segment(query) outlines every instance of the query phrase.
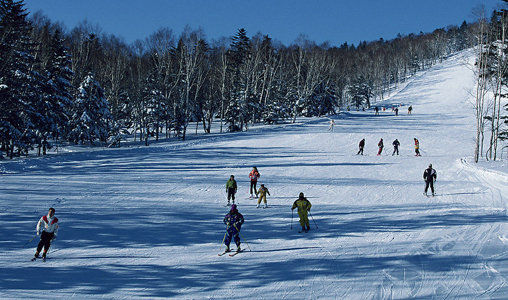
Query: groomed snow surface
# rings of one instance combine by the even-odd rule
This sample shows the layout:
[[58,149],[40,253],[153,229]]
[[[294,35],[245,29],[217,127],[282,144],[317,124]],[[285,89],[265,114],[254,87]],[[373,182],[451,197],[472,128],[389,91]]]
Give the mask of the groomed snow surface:
[[[301,119],[295,124],[257,127],[242,133],[193,136],[186,142],[166,141],[147,147],[140,146],[114,149],[97,149],[0,163],[0,214],[2,221],[0,240],[0,298],[93,298],[170,297],[190,299],[310,299],[323,298],[350,299],[455,298],[508,299],[508,182],[506,168],[479,168],[472,162],[474,123],[470,91],[474,81],[471,65],[472,53],[463,52],[418,75],[404,88],[384,103],[403,103],[398,117],[389,110],[375,117],[372,111],[347,113],[336,116],[334,132],[328,132],[328,118]],[[239,183],[238,204],[245,221],[241,234],[244,249],[251,250],[232,257],[216,255],[225,249],[221,244],[225,230],[222,220],[227,211],[225,183],[232,173]],[[55,207],[61,230],[45,262],[30,262],[38,239],[26,244],[34,235],[36,222],[51,206]],[[301,191],[313,203],[310,233],[299,233],[296,212],[292,222],[291,205]],[[269,187],[268,209],[256,209],[256,200],[248,198],[248,172],[256,165],[261,174],[260,182]],[[430,162],[437,171],[436,197],[424,197],[422,174]],[[397,137],[401,144],[400,156],[391,156],[391,143]],[[365,156],[356,156],[358,141],[366,137]],[[420,139],[422,157],[414,157],[413,137]],[[376,156],[378,140],[384,138],[385,148],[382,156]],[[413,105],[413,115],[407,115],[408,105]]]

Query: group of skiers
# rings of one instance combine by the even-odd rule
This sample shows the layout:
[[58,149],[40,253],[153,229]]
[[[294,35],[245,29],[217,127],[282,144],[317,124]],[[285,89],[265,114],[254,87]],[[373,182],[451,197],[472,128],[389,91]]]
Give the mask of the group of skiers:
[[[233,239],[237,247],[237,252],[241,251],[240,242],[241,244],[240,235],[241,226],[245,222],[242,214],[238,212],[238,208],[235,202],[235,196],[238,187],[233,175],[232,174],[226,184],[226,190],[228,203],[227,206],[231,206],[230,210],[223,220],[227,227],[223,241],[226,246],[224,253],[231,252],[230,248],[230,244]],[[250,184],[250,198],[253,198],[254,193],[258,198],[256,207],[259,208],[262,201],[264,204],[263,208],[267,208],[267,195],[271,195],[268,189],[263,183],[258,190],[256,188],[258,180],[261,176],[256,166],[254,167],[249,174]],[[300,193],[298,199],[293,204],[291,210],[297,209],[302,229],[298,232],[308,232],[310,229],[308,217],[308,213],[312,205],[305,197],[303,193]]]
[[[253,198],[253,193],[258,197],[257,208],[259,208],[262,201],[265,203],[263,208],[267,208],[267,194],[270,195],[268,188],[263,184],[261,184],[259,189],[257,189],[257,182],[260,177],[260,174],[256,167],[253,167],[252,171],[249,173],[250,185],[250,198]],[[232,174],[226,184],[226,190],[228,203],[227,206],[230,206],[232,200],[232,204],[235,204],[235,195],[237,191],[237,183]]]
[[[392,153],[392,156],[396,154],[399,155],[399,150],[400,142],[396,138],[392,143],[394,149]],[[364,137],[359,143],[359,150],[356,155],[364,155],[365,139]],[[414,138],[414,142],[415,156],[421,156],[419,149],[419,140],[416,138]],[[384,143],[382,137],[378,143],[378,150],[377,154],[379,157],[382,153],[384,147]]]
[[[231,205],[230,211],[225,216],[223,222],[227,226],[223,241],[226,246],[224,253],[231,252],[230,245],[231,241],[234,241],[237,247],[236,252],[238,253],[242,251],[241,246],[240,231],[244,221],[243,215],[239,212],[236,204],[234,203],[237,190],[237,184],[232,174],[226,184],[226,189],[228,202],[228,206]],[[32,261],[38,259],[41,252],[43,261],[46,261],[46,257],[52,241],[56,239],[59,227],[58,220],[55,216],[55,209],[50,207],[48,213],[40,218],[36,227],[36,234],[41,237]],[[308,215],[312,206],[310,202],[304,195],[304,193],[300,193],[298,199],[294,201],[291,210],[297,209],[300,224],[302,229],[298,233],[307,232],[310,230]],[[262,183],[259,190],[255,191],[257,181],[260,175],[255,166],[249,176],[251,180],[251,194],[253,190],[258,197],[257,208],[264,199],[264,207],[267,208],[266,194],[270,195],[268,190]],[[431,163],[424,172],[423,176],[425,183],[424,195],[427,195],[428,188],[430,187],[433,197],[435,194],[434,187],[434,183],[437,178],[437,173],[432,167]],[[232,199],[233,205],[229,204]]]
[[[392,106],[392,111],[395,112],[395,115],[398,116],[399,110],[397,106],[393,107]],[[379,107],[375,106],[377,107],[374,107],[374,109],[375,115],[379,115]],[[409,106],[408,109],[408,114],[411,114],[412,112],[412,108],[413,110],[412,106]],[[386,108],[384,107],[381,108],[383,109],[381,110],[386,111]]]

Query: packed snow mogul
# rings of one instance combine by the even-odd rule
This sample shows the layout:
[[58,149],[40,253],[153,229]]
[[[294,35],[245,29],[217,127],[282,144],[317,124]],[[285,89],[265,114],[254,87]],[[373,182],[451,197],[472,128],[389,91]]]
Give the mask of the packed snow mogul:
[[437,178],[437,174],[435,170],[432,168],[432,164],[429,164],[428,168],[424,171],[423,177],[425,181],[425,188],[424,193],[427,197],[427,193],[429,186],[430,186],[432,194],[433,197],[435,195],[434,188],[434,182]]
[[311,205],[310,201],[309,201],[305,198],[303,193],[300,193],[298,199],[293,203],[292,210],[293,210],[298,207],[298,214],[300,219],[299,221],[302,228],[302,230],[298,232],[304,232],[302,231],[308,232],[310,229],[308,216],[308,212],[310,211],[312,205]]
[[358,156],[359,154],[363,155],[364,148],[365,144],[365,139],[362,139],[359,143],[359,150],[357,154]]
[[419,142],[417,138],[414,138],[415,150],[415,156],[421,156],[419,149]]
[[235,202],[235,195],[237,191],[237,184],[234,178],[234,175],[231,175],[229,180],[227,181],[226,185],[226,189],[228,204],[227,203],[228,207],[230,204],[230,200],[232,200],[233,205]]
[[265,187],[264,184],[261,184],[260,188],[258,191],[259,198],[257,204],[257,208],[259,208],[262,200],[264,201],[264,208],[267,208],[267,198],[266,196],[267,194],[270,195],[269,189]]
[[253,197],[253,193],[255,193],[257,197],[257,182],[260,177],[260,174],[255,166],[253,168],[249,175],[250,181],[250,195],[251,199]]
[[398,148],[400,145],[400,141],[399,143],[398,139],[395,139],[392,144],[394,148],[394,150],[392,154],[392,156],[396,153],[398,156],[399,154],[399,148]]
[[44,247],[42,257],[45,262],[46,256],[52,241],[56,238],[59,226],[58,223],[58,218],[55,217],[55,208],[50,208],[47,215],[42,216],[38,222],[36,228],[36,234],[41,236],[40,241],[38,245],[33,259],[31,260],[35,260],[38,258],[41,251]]
[[237,247],[237,252],[241,252],[240,243],[240,238],[239,234],[241,227],[244,222],[244,218],[242,214],[238,212],[236,204],[232,204],[230,211],[224,218],[224,222],[227,226],[227,230],[226,235],[224,241],[226,248],[225,252],[229,252],[231,251],[229,246],[232,239],[233,239]]
[[378,151],[377,155],[380,156],[384,147],[383,138],[382,140],[382,137],[378,143],[379,150]]

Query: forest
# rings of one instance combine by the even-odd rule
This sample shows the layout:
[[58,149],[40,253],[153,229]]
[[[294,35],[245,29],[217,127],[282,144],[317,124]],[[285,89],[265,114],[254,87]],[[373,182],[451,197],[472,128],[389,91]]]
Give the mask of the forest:
[[160,28],[145,39],[128,44],[121,37],[103,33],[101,29],[84,21],[70,30],[44,16],[41,12],[31,13],[26,10],[23,1],[0,0],[0,152],[10,158],[27,154],[33,149],[40,156],[56,144],[68,143],[114,147],[127,139],[144,142],[148,147],[151,140],[173,137],[185,140],[192,121],[203,133],[210,133],[212,124],[220,124],[220,132],[246,131],[254,123],[294,122],[297,117],[325,116],[345,110],[368,109],[392,89],[419,71],[426,69],[458,51],[475,46],[479,41],[476,33],[482,29],[480,22],[439,28],[429,33],[401,34],[390,40],[362,41],[358,45],[325,43],[319,45],[303,35],[287,46],[265,33],[248,33],[244,28],[232,29],[232,36],[211,40],[206,37],[204,29],[194,29],[188,26],[179,34],[168,28]]

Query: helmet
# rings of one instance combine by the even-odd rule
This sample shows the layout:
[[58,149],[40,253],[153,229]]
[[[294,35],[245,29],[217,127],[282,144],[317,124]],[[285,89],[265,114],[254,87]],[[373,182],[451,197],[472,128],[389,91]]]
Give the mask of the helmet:
[[299,198],[304,198],[304,194],[302,191],[299,195]]

